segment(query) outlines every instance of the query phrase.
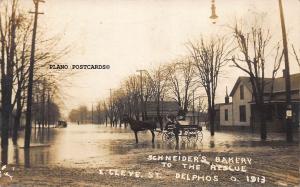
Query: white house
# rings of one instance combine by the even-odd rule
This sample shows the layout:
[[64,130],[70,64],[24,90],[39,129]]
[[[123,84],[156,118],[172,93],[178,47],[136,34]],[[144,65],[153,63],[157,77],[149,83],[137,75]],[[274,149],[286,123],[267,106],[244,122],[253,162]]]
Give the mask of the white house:
[[[252,88],[249,77],[239,77],[236,82],[230,94],[228,95],[227,90],[226,91],[225,103],[221,103],[216,105],[216,119],[217,129],[241,129],[258,130],[260,127],[257,121],[254,98],[252,95]],[[265,117],[268,129],[281,132],[285,130],[284,122],[285,120],[285,77],[279,77],[274,80],[273,91],[272,90],[271,78],[265,78],[265,92],[264,96],[265,100]],[[299,127],[300,105],[300,73],[291,75],[291,92],[293,111],[293,123],[295,127]],[[229,95],[233,101],[229,102]]]

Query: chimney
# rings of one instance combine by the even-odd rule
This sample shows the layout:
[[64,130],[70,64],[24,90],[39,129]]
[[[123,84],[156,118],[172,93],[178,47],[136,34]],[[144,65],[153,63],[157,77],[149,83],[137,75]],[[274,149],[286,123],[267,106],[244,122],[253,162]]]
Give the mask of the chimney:
[[286,70],[284,69],[282,70],[283,76],[284,79],[286,76]]
[[229,104],[229,98],[227,89],[227,85],[226,87],[226,93],[225,100],[225,104]]

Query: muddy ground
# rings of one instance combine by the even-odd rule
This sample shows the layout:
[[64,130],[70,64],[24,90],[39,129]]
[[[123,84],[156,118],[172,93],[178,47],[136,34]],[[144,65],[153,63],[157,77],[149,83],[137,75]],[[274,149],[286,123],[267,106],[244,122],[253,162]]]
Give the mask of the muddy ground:
[[[262,146],[251,149],[247,148],[241,148],[237,151],[231,149],[225,152],[214,152],[187,150],[173,150],[154,152],[149,148],[143,153],[134,151],[130,151],[125,155],[118,155],[119,162],[108,165],[91,165],[85,168],[79,167],[68,167],[56,165],[38,166],[28,168],[12,165],[8,166],[13,176],[13,181],[7,178],[1,178],[1,186],[123,186],[216,186],[299,186],[299,153],[298,144],[283,145],[271,146]],[[200,163],[201,167],[200,170],[184,169],[182,164],[187,162],[171,161],[172,165],[171,169],[163,166],[160,161],[152,160],[146,160],[151,155],[164,155],[173,156],[177,155],[186,156],[197,156],[201,155],[206,157],[209,164],[214,164],[217,156],[226,158],[231,157],[243,157],[252,159],[251,165],[247,165],[247,172],[215,171],[210,170],[210,165],[204,163]],[[247,182],[247,176],[265,177],[265,182]],[[125,176],[116,176],[116,170],[112,170],[109,174],[108,169],[117,169],[118,173],[125,169]],[[130,176],[129,172],[140,172],[142,178],[133,174]],[[218,181],[210,180],[208,176],[218,176]],[[149,172],[154,173],[159,173],[159,177],[152,176],[149,178]],[[201,176],[205,178],[196,179],[192,180],[193,175]],[[176,179],[176,173],[181,176]],[[10,169],[15,166],[14,172]],[[104,173],[98,173],[101,169]],[[240,164],[231,164],[235,166]]]

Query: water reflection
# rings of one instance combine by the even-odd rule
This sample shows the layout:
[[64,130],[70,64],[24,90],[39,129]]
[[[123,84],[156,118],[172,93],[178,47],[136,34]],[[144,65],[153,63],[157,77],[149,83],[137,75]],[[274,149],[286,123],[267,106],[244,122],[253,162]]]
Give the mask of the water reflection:
[[215,148],[215,141],[214,140],[210,140],[209,145],[210,148]]
[[[53,131],[52,129],[48,128],[35,128],[33,131],[31,141],[33,143],[41,143],[39,144],[48,143],[50,140],[50,133],[51,135],[50,131],[52,130]],[[53,132],[52,133],[53,135]]]
[[59,165],[75,167],[86,167],[87,165],[95,167],[98,165],[113,164],[117,164],[120,159],[121,155],[126,155],[165,150],[174,151],[180,150],[219,151],[229,150],[231,148],[256,147],[266,146],[270,147],[287,146],[284,133],[282,136],[274,135],[273,141],[260,142],[260,135],[254,135],[247,133],[225,133],[217,132],[214,137],[211,137],[209,131],[203,130],[203,138],[202,142],[191,142],[181,139],[177,146],[175,141],[168,143],[162,141],[161,135],[156,135],[155,144],[151,144],[151,132],[139,133],[140,144],[135,143],[134,135],[130,129],[120,128],[114,128],[92,125],[69,125],[68,128],[55,129],[51,128],[37,128],[33,129],[31,143],[32,147],[28,150],[23,148],[24,140],[24,134],[21,134],[18,143],[19,147],[10,144],[8,162],[18,165],[23,165],[26,167],[30,167],[38,165]]
[[15,146],[14,144],[14,152],[13,159],[16,165],[19,165],[19,150],[18,146]]
[[27,168],[31,167],[30,166],[30,149],[24,149],[24,166]]
[[3,163],[7,163],[8,161],[8,151],[6,147],[5,149],[1,149],[1,162]]

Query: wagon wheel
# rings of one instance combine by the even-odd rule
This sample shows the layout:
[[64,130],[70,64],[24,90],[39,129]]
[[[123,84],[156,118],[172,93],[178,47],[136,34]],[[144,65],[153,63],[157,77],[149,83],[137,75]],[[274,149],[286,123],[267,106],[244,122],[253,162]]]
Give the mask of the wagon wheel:
[[198,131],[198,141],[201,142],[202,142],[203,138],[203,134],[202,131]]
[[175,137],[175,134],[172,132],[164,132],[162,135],[162,140],[166,142],[173,142]]
[[198,135],[197,131],[193,130],[189,130],[188,133],[187,137],[189,142],[196,142],[198,139]]

